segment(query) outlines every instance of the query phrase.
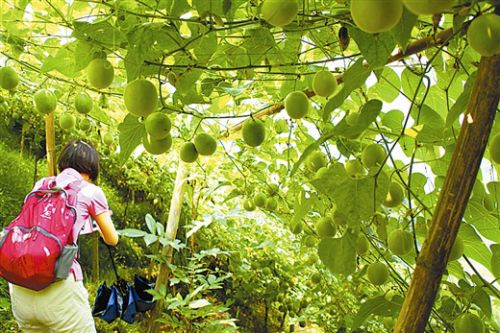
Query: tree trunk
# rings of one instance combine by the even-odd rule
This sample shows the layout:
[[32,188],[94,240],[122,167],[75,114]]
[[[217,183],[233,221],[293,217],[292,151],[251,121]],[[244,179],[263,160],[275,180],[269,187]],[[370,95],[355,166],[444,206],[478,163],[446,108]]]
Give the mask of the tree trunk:
[[[187,169],[185,164],[179,160],[178,168],[172,196],[169,214],[166,229],[166,235],[169,240],[174,241],[176,238],[182,207],[183,197],[187,173]],[[164,305],[163,299],[159,299],[156,303],[155,307],[151,313],[149,333],[155,333],[160,332],[160,323],[156,321],[160,316],[163,311]],[[165,263],[161,263],[159,268],[159,272],[156,281],[156,291],[159,291],[160,287],[167,284],[170,273],[169,267]],[[172,263],[173,248],[167,245],[163,247],[161,255],[168,263]]]
[[483,156],[488,140],[498,104],[500,95],[500,54],[493,57],[482,57],[467,110],[464,116],[463,123],[447,174],[437,202],[428,234],[418,258],[415,270],[394,330],[395,333],[411,333],[424,332],[442,277],[450,253],[460,226]]
[[57,174],[56,163],[55,140],[54,116],[54,111],[45,116],[46,142],[46,148],[48,163],[48,175],[53,176]]

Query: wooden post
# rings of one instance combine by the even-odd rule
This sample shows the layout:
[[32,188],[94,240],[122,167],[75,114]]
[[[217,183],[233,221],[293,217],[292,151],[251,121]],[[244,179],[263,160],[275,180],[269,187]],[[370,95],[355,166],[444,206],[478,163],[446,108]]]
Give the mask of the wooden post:
[[45,116],[45,124],[46,144],[46,148],[48,164],[48,175],[53,176],[57,174],[56,163],[55,139],[54,115],[54,111]]
[[[181,160],[179,162],[178,168],[171,201],[169,214],[166,229],[166,235],[169,240],[174,241],[176,238],[182,207],[183,197],[187,173],[187,167]],[[163,299],[159,299],[156,303],[155,307],[151,313],[149,333],[156,333],[160,332],[160,324],[157,320],[163,311],[164,305]],[[159,272],[156,281],[156,285],[155,289],[158,291],[160,287],[167,284],[170,273],[170,270],[166,263],[160,263]],[[173,255],[173,248],[168,245],[162,248],[161,257],[165,259],[167,263],[171,263]]]
[[467,203],[470,197],[488,140],[500,97],[500,54],[492,57],[482,57],[467,110],[464,116],[463,124],[458,139],[433,216],[431,225],[419,256],[415,270],[394,330],[395,333],[417,333],[424,332],[450,253],[460,226]]

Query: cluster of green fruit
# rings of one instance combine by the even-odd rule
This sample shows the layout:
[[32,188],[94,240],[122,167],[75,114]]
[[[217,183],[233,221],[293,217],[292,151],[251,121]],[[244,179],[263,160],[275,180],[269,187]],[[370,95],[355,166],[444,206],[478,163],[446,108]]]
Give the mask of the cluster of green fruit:
[[5,67],[0,68],[0,87],[7,90],[11,91],[15,89],[18,85],[20,81],[19,78],[18,74],[16,72],[13,68],[9,66],[5,66]]
[[217,148],[217,144],[215,139],[210,135],[206,133],[198,133],[194,138],[193,142],[185,142],[182,146],[180,152],[180,159],[187,163],[192,163],[196,161],[199,155],[209,156],[214,154]]
[[[311,106],[308,96],[302,91],[292,91],[284,98],[284,107],[289,117],[293,119],[300,119],[306,116]],[[334,93],[338,85],[337,80],[333,74],[327,70],[321,70],[314,75],[312,83],[312,89],[316,96],[329,97]]]
[[247,211],[254,211],[258,207],[262,209],[265,209],[269,211],[273,211],[277,209],[278,205],[278,201],[274,196],[279,192],[279,186],[275,184],[271,184],[269,189],[268,194],[261,192],[257,192],[252,198],[248,198],[244,200],[243,204],[243,208]]
[[344,165],[346,173],[349,177],[356,178],[360,178],[366,175],[366,169],[369,169],[377,167],[378,168],[382,166],[387,156],[387,153],[384,147],[378,144],[373,143],[369,145],[364,148],[361,154],[360,159],[356,159],[348,160]]

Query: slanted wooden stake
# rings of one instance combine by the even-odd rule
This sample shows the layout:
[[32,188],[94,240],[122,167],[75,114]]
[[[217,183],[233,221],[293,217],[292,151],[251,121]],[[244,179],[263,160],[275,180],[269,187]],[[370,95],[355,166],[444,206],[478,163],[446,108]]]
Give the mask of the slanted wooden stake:
[[[179,163],[172,196],[166,230],[166,235],[169,240],[174,241],[176,238],[182,207],[184,189],[187,176],[187,167],[181,160]],[[150,333],[155,333],[160,332],[160,324],[157,320],[163,311],[164,305],[163,299],[157,300],[157,302],[151,314],[150,323]],[[158,291],[160,287],[167,284],[170,270],[166,263],[160,263],[159,272],[156,281],[156,291]],[[173,248],[168,245],[162,248],[161,257],[165,259],[167,263],[171,263],[173,255]]]
[[54,116],[54,111],[45,116],[45,124],[46,144],[46,148],[48,164],[48,175],[53,176],[57,174],[56,163],[55,139]]
[[394,330],[395,333],[417,333],[424,332],[442,277],[449,256],[461,223],[480,165],[487,144],[500,96],[500,54],[493,57],[482,57],[468,107],[464,117],[461,130],[433,216],[431,225],[419,256],[415,270]]

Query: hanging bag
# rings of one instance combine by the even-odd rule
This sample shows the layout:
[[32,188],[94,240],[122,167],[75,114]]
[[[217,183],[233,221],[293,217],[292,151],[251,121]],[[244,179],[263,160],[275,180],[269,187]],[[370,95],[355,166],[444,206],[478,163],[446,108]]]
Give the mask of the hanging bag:
[[134,284],[128,283],[119,277],[111,250],[110,246],[106,245],[108,249],[116,281],[111,287],[107,287],[106,282],[103,282],[98,289],[92,312],[93,316],[98,317],[110,323],[117,318],[120,318],[129,324],[134,323],[138,312],[144,312],[154,308],[153,296],[144,291],[148,289],[154,288],[154,284],[144,278],[137,276],[134,279]]

